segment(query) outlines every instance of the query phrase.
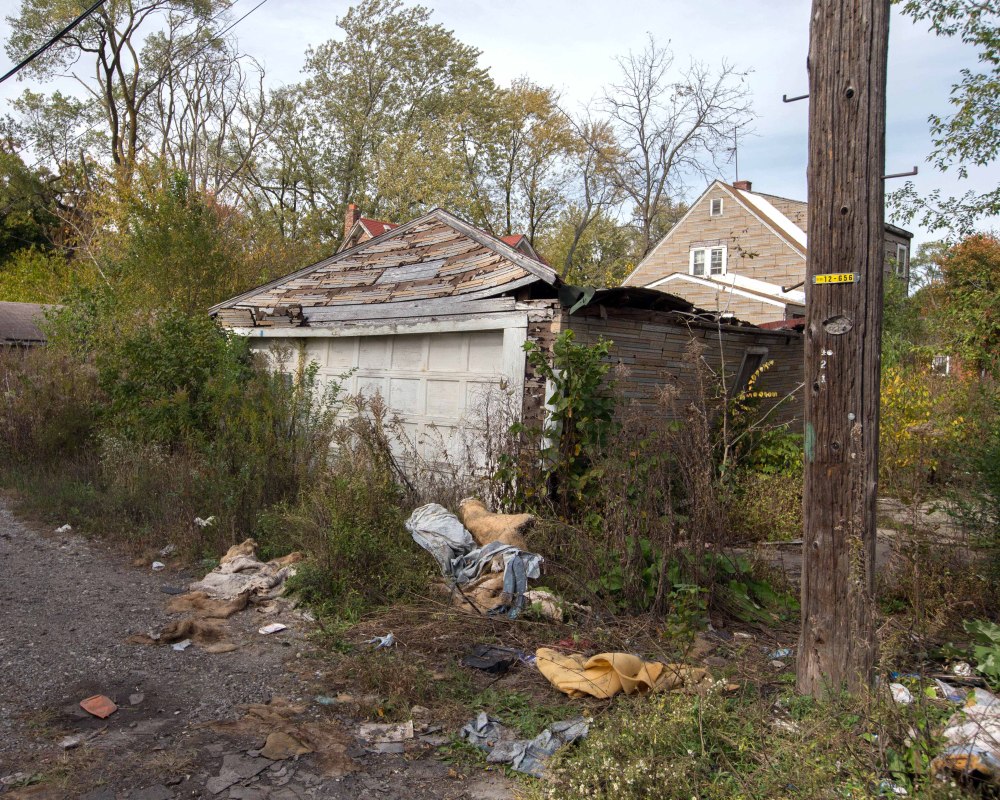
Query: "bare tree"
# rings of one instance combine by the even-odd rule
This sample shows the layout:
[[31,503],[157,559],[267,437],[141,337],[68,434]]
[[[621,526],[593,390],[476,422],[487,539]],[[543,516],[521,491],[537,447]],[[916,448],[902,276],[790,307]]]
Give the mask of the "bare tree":
[[735,134],[752,116],[746,73],[725,62],[715,71],[696,60],[672,78],[673,54],[650,37],[644,50],[618,59],[622,79],[606,89],[600,104],[614,133],[617,153],[606,152],[606,159],[612,166],[615,184],[632,209],[640,243],[639,257],[645,256],[653,246],[656,216],[664,206],[663,201],[680,197],[687,181],[694,177],[705,178],[720,171],[719,160],[730,152]]

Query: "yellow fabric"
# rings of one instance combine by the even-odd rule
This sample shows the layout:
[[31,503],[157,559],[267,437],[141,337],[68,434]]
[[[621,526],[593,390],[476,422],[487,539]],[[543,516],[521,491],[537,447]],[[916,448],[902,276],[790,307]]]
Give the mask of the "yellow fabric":
[[550,648],[539,648],[536,652],[536,665],[545,677],[558,689],[571,697],[593,696],[605,700],[623,691],[627,694],[679,688],[687,684],[700,683],[706,676],[706,670],[687,666],[644,661],[636,656],[625,653],[602,653],[589,658],[576,654],[564,654]]

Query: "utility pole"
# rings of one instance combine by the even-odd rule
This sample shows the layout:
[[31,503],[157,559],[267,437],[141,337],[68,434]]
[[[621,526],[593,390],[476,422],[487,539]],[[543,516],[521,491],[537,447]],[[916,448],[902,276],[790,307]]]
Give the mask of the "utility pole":
[[852,691],[871,684],[876,656],[874,591],[884,245],[884,156],[889,0],[813,0],[809,48],[808,249],[805,342],[805,459],[803,565],[801,603],[802,623],[797,664],[797,685],[799,692],[816,696],[845,687]]

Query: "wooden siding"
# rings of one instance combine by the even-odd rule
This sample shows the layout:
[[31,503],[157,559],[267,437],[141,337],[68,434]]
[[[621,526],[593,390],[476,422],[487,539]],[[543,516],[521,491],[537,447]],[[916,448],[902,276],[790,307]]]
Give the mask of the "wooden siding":
[[[694,399],[693,368],[685,355],[692,340],[704,347],[704,359],[710,368],[725,377],[727,388],[731,389],[748,348],[762,348],[766,350],[765,360],[774,360],[774,364],[761,375],[757,389],[776,392],[779,398],[793,397],[781,403],[773,418],[800,430],[802,416],[803,336],[793,331],[770,332],[758,329],[727,326],[715,327],[701,323],[689,326],[680,324],[668,314],[609,308],[605,309],[606,318],[602,318],[601,310],[591,307],[571,316],[564,316],[562,326],[573,330],[578,343],[593,344],[602,336],[614,342],[609,360],[622,367],[615,376],[627,402],[637,405],[650,414],[673,415]],[[665,408],[659,401],[662,389],[668,385],[676,385],[680,390],[678,401],[672,408]]]

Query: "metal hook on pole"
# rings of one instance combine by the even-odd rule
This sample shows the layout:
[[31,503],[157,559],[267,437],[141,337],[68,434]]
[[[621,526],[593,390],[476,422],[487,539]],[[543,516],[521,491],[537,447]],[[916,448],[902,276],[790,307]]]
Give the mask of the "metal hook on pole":
[[918,174],[918,167],[914,166],[911,171],[889,174],[882,176],[884,181],[885,180],[904,177],[913,176]]
[[784,93],[781,100],[785,103],[789,103],[794,102],[808,98],[809,94],[808,93],[803,95],[793,97],[789,97]]

